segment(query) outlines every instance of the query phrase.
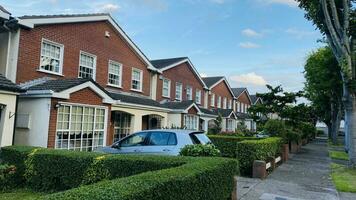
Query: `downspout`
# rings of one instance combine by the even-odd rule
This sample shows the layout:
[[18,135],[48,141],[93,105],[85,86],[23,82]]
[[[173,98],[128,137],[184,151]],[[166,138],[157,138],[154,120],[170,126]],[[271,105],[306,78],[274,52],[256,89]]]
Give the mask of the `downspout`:
[[14,145],[15,137],[15,133],[17,118],[18,104],[19,100],[19,96],[17,95],[16,94],[16,99],[15,110],[15,114],[14,118],[15,117],[14,119],[13,130],[12,145]]

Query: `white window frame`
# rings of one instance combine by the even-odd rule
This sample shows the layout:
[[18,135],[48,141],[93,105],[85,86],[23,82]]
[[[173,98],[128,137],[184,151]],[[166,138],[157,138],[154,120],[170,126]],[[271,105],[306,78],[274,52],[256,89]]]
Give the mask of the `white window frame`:
[[240,108],[240,104],[241,104],[238,100],[237,103],[237,108],[236,108],[238,113],[239,112],[241,111]]
[[227,119],[226,123],[226,127],[227,131],[234,131],[234,120],[232,119]]
[[[193,90],[192,86],[187,85],[186,88],[186,99],[189,100],[193,100]],[[190,96],[188,99],[188,92],[189,91]]]
[[[40,58],[40,65],[38,71],[42,72],[56,75],[63,76],[63,70],[64,52],[64,45],[44,38],[43,37],[41,41]],[[43,69],[41,63],[42,65],[42,57],[43,43],[48,43],[54,46],[56,46],[60,48],[60,52],[59,67],[59,72],[50,71],[50,70]],[[57,58],[53,58],[51,59],[55,59]]]
[[225,96],[223,99],[223,109],[227,109],[227,98]]
[[[176,82],[175,89],[176,93],[175,91],[175,99],[181,101],[182,101],[183,88],[183,84],[179,82]],[[180,97],[178,98],[177,99],[177,94],[180,94],[178,96]],[[177,88],[181,88],[180,89],[178,92]],[[179,85],[180,85],[180,87],[176,87]]]
[[228,108],[229,109],[233,109],[232,106],[233,102],[232,104],[232,99],[229,99]]
[[[134,91],[138,92],[142,92],[143,88],[143,70],[136,68],[132,68],[131,81],[131,90]],[[135,80],[140,82],[139,83],[140,88],[138,89],[133,88],[133,79],[134,81],[133,77],[134,79],[133,75],[134,73],[132,72],[136,71],[140,73],[140,80]]]
[[[54,148],[59,149],[65,149],[69,150],[71,149],[69,144],[70,142],[70,132],[72,132],[72,111],[73,111],[72,107],[74,106],[78,107],[82,107],[83,111],[81,117],[82,117],[81,132],[82,132],[80,149],[82,152],[83,146],[83,136],[84,128],[83,124],[84,120],[83,121],[84,115],[84,109],[87,108],[93,108],[94,110],[93,119],[92,124],[93,122],[93,134],[94,136],[94,132],[103,131],[103,142],[102,147],[106,146],[106,142],[108,115],[108,108],[103,106],[96,106],[84,104],[71,103],[59,102],[60,106],[65,106],[69,107],[69,122],[68,120],[69,125],[68,129],[58,129],[58,126],[57,128],[59,113],[57,108],[57,112],[56,131],[55,139],[55,143]],[[57,145],[57,132],[68,132],[68,143],[67,148],[58,148]],[[97,116],[96,112],[99,108],[100,109],[104,110],[104,116],[103,129],[97,129],[96,127],[97,121],[96,123]],[[90,150],[94,150],[94,143],[92,143],[92,149]],[[92,142],[94,142],[94,138],[92,138]]]
[[213,93],[211,94],[210,105],[211,107],[215,107],[215,94]]
[[221,108],[221,96],[218,96],[217,103],[217,108]]
[[[80,76],[80,71],[81,61],[80,63],[81,56],[82,54],[88,56],[93,57],[93,72],[92,79],[95,80],[96,80],[96,65],[97,59],[96,55],[86,52],[81,50],[79,54],[79,57],[78,78],[82,78]],[[90,68],[89,66],[85,66],[83,67]]]
[[199,117],[195,115],[189,114],[185,114],[184,117],[184,125],[186,129],[191,130],[198,130],[199,126]]
[[[162,83],[162,95],[163,97],[170,98],[171,88],[171,80],[166,78],[163,78]],[[168,86],[167,87],[169,88],[165,88],[165,81],[169,82],[168,83]],[[164,93],[165,89],[166,89],[168,94],[166,96]]]
[[201,90],[197,89],[196,88],[195,101],[197,104],[201,104],[201,98],[202,94]]
[[[107,84],[108,86],[121,88],[122,86],[122,71],[123,65],[121,63],[111,60],[109,60],[108,65],[108,84]],[[112,74],[114,73],[110,73],[110,64],[118,65],[119,67],[119,75],[115,74],[113,75],[115,75],[119,76],[119,85],[114,84],[110,83],[110,74]]]

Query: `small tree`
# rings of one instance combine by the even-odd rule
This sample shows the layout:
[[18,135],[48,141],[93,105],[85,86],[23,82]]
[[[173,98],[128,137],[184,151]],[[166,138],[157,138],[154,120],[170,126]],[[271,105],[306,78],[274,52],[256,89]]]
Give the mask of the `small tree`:
[[218,117],[214,120],[214,130],[216,134],[217,134],[221,133],[222,129],[222,117],[219,113]]

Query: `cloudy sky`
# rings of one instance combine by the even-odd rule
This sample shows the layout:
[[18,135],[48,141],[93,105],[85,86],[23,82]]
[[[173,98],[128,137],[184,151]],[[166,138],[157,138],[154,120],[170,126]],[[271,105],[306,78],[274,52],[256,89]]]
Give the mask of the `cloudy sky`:
[[233,87],[248,87],[251,93],[266,91],[264,84],[281,85],[288,91],[295,91],[303,88],[303,65],[307,54],[322,45],[316,41],[321,38],[320,33],[314,28],[310,22],[304,19],[302,10],[298,8],[293,0],[99,0],[93,1],[76,0],[0,0],[1,4],[15,16],[39,14],[62,14],[104,12],[110,12],[121,26],[150,59],[188,56],[200,73],[204,76],[225,75]]

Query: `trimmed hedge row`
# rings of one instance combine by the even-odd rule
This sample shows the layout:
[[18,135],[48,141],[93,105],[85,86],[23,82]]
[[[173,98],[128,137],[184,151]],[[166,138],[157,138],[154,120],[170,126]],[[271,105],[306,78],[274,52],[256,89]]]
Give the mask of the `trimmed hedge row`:
[[224,157],[236,158],[237,156],[236,151],[237,143],[246,140],[258,140],[258,138],[254,137],[239,137],[233,136],[215,135],[208,135],[208,136],[214,145],[221,151],[221,155]]
[[[18,174],[32,189],[43,191],[48,191],[69,190],[45,196],[44,199],[118,199],[126,200],[153,199],[212,199],[227,199],[231,194],[233,187],[233,177],[237,172],[237,160],[222,158],[204,158],[182,157],[156,156],[110,155],[105,154],[36,148],[18,147],[4,147],[1,152],[1,157],[5,162],[18,166],[22,166],[24,170]],[[12,155],[20,155],[21,158],[14,160]]]
[[199,159],[188,164],[183,165],[179,167],[161,170],[154,172],[148,172],[124,178],[101,182],[90,185],[84,186],[67,191],[46,196],[44,199],[49,200],[55,200],[59,199],[66,200],[72,199],[81,200],[89,199],[132,200],[153,199],[158,200],[196,200],[198,199],[205,200],[228,199],[232,191],[233,183],[232,177],[235,173],[236,161],[231,160],[206,158],[207,159]]
[[278,137],[270,137],[272,138],[267,138],[259,140],[246,140],[238,143],[237,148],[237,156],[239,163],[239,165],[240,173],[244,175],[251,175],[252,173],[252,169],[254,160],[262,160],[266,161],[269,157],[274,157],[280,154],[281,150],[281,147],[283,143],[283,139]]

